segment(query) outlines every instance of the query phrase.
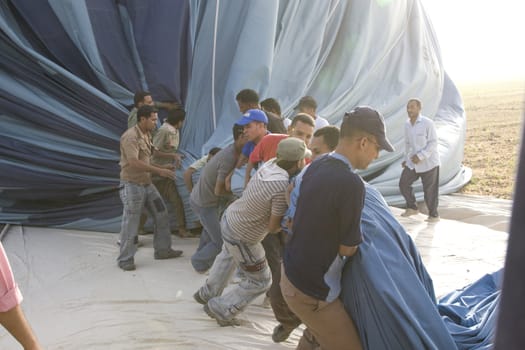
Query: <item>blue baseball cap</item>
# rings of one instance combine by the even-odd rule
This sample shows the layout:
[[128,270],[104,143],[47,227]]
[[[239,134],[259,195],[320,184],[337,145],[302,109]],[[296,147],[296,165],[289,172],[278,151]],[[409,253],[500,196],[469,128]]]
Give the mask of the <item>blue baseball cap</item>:
[[256,122],[261,122],[265,124],[268,124],[268,119],[266,115],[262,110],[256,109],[251,109],[247,111],[246,112],[242,118],[237,121],[236,124],[239,125],[243,126],[255,121]]

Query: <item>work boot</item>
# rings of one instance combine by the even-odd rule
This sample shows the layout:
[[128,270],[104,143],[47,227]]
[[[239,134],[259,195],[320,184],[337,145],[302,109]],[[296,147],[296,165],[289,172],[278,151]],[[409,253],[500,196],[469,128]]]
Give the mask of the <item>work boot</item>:
[[414,215],[416,215],[420,212],[417,209],[407,208],[404,213],[401,214],[402,217],[408,217]]
[[136,269],[136,266],[133,259],[126,261],[120,261],[119,260],[118,265],[122,270],[127,271],[132,271]]
[[163,250],[155,251],[154,256],[154,258],[158,260],[169,259],[180,257],[183,253],[183,251],[179,250],[174,250],[170,248],[169,250]]
[[440,221],[440,217],[438,216],[428,216],[428,218],[424,221],[428,222],[433,223]]
[[216,312],[211,308],[210,307],[208,302],[207,304],[205,304],[203,308],[207,315],[212,318],[216,320],[218,324],[222,327],[231,326],[240,326],[241,324],[239,320],[235,318],[229,319],[224,318],[217,312]]
[[200,290],[196,291],[193,296],[194,300],[200,304],[205,305],[207,304],[207,301],[201,297],[200,292]]
[[293,331],[295,329],[288,329],[290,330],[285,329],[283,325],[281,324],[280,324],[275,327],[272,335],[272,339],[275,343],[279,343],[285,341]]

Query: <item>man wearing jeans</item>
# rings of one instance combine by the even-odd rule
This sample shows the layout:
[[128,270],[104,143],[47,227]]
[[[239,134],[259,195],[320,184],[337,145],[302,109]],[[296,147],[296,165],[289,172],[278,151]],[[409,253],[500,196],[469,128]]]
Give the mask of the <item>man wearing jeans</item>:
[[119,267],[125,271],[135,270],[134,256],[137,249],[135,243],[142,211],[144,207],[154,219],[154,259],[168,259],[182,256],[182,251],[171,249],[171,236],[167,208],[155,186],[152,183],[151,176],[152,172],[162,177],[174,178],[173,166],[167,168],[151,165],[150,160],[153,146],[150,132],[155,129],[158,117],[156,111],[152,106],[144,105],[137,110],[137,124],[128,130],[121,136],[120,145],[121,156],[120,161],[121,171],[120,175],[121,183],[120,195],[123,205],[123,212],[120,237],[120,253],[117,259]]
[[424,200],[428,209],[428,217],[426,221],[431,222],[435,222],[439,221],[438,206],[439,184],[439,172],[440,162],[438,150],[437,134],[432,120],[420,114],[421,110],[421,102],[417,99],[410,99],[407,105],[407,112],[409,117],[405,124],[405,158],[402,164],[403,170],[399,182],[400,191],[406,202],[406,211],[401,215],[405,217],[418,214],[418,209],[412,186],[417,179],[421,178],[424,194]]
[[[309,155],[306,145],[301,139],[290,137],[279,142],[276,157],[265,163],[256,173],[239,199],[234,202],[226,209],[221,224],[222,234],[224,242],[222,250],[218,256],[211,270],[210,275],[206,282],[194,295],[195,300],[204,305],[205,312],[217,321],[220,326],[236,325],[235,316],[239,313],[252,301],[270,288],[272,277],[261,242],[267,234],[275,234],[281,231],[280,222],[287,208],[285,194],[290,175],[294,174],[304,167],[304,158]],[[237,266],[243,270],[245,278],[236,286],[225,294],[222,293]]]
[[227,191],[225,185],[226,176],[234,169],[246,140],[243,126],[235,124],[232,131],[233,133],[234,143],[219,151],[204,167],[197,183],[193,189],[190,196],[190,204],[192,209],[199,219],[203,227],[198,248],[191,258],[191,263],[194,269],[200,273],[204,273],[210,269],[216,257],[220,253],[223,243],[219,220],[219,197],[232,194]]

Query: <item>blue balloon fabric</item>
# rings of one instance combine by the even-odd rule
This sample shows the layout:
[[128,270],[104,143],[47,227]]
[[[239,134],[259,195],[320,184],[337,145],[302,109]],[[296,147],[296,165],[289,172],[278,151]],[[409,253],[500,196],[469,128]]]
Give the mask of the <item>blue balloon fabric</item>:
[[[122,207],[118,198],[119,174],[119,137],[125,131],[133,94],[139,90],[149,90],[156,101],[180,101],[186,108],[187,118],[181,137],[181,149],[198,158],[214,146],[224,146],[231,142],[231,125],[241,116],[234,97],[243,88],[253,88],[262,98],[277,97],[287,118],[303,95],[313,95],[318,103],[318,113],[334,125],[339,124],[345,112],[360,104],[374,106],[385,116],[389,138],[397,149],[391,153],[383,152],[362,175],[382,192],[389,204],[402,204],[397,184],[403,150],[403,123],[407,117],[405,107],[408,99],[417,95],[423,102],[423,113],[435,120],[439,138],[439,151],[442,159],[440,193],[454,192],[470,180],[470,171],[461,165],[466,119],[460,95],[443,67],[437,40],[420,0],[385,1],[315,0],[217,1],[161,0],[150,2],[138,0],[99,1],[87,0],[45,1],[0,1],[0,144],[0,222],[63,227],[113,232],[118,231]],[[416,182],[417,199],[422,197],[422,186]]]
[[361,224],[363,239],[358,252],[347,264],[343,272],[343,284],[342,299],[345,307],[356,323],[364,348],[369,350],[402,349],[490,349],[493,339],[500,291],[499,276],[501,272],[486,276],[465,289],[451,293],[436,301],[432,281],[411,238],[392,214],[382,196],[373,186],[367,185],[365,201]]

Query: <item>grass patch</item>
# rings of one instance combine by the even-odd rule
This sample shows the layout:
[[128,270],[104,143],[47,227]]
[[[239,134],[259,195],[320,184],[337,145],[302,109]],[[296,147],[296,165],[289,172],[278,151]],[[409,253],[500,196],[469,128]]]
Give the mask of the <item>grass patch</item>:
[[525,82],[499,82],[470,85],[458,86],[462,96],[467,116],[467,130],[463,163],[473,171],[472,181],[462,189],[460,193],[490,196],[505,199],[511,199],[513,194],[520,144],[522,121],[524,114]]

